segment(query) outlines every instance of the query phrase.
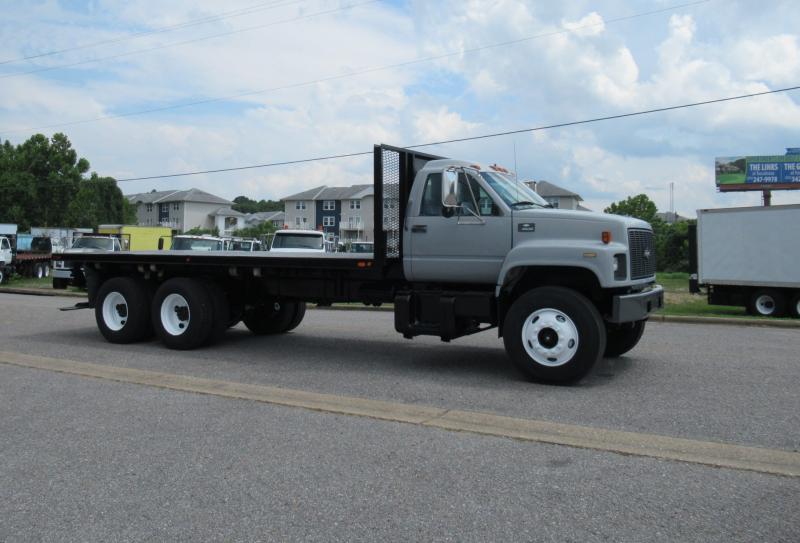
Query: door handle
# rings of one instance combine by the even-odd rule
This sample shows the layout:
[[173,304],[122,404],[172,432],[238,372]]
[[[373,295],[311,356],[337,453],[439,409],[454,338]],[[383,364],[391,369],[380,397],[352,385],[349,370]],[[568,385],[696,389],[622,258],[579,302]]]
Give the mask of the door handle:
[[411,229],[412,233],[426,233],[427,231],[427,225],[413,225]]

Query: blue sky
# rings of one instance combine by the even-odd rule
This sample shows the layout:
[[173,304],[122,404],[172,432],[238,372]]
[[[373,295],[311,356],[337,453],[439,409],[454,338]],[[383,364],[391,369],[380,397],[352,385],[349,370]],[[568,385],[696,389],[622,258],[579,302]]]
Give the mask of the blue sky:
[[[800,16],[793,1],[710,1],[675,7],[688,2],[610,0],[559,2],[523,0],[305,0],[211,2],[206,0],[52,1],[7,4],[0,25],[0,61],[105,41],[111,42],[30,60],[0,64],[0,138],[19,143],[34,133],[63,131],[98,173],[122,178],[212,169],[367,150],[376,142],[407,145],[584,119],[800,85]],[[600,210],[611,202],[644,191],[664,210],[668,205],[668,186],[674,182],[676,211],[691,217],[698,208],[759,204],[759,194],[718,194],[713,183],[714,156],[782,154],[785,147],[800,146],[800,91],[785,94],[635,118],[430,148],[435,154],[515,166],[523,179],[545,179],[581,194],[590,208]],[[194,186],[227,197],[277,198],[318,185],[346,185],[371,181],[370,160],[350,159],[306,165],[120,184],[126,193]],[[292,87],[159,112],[93,120],[207,99],[228,97],[276,87]],[[236,10],[246,13],[128,39],[134,34],[213,17]],[[775,193],[773,203],[800,203],[800,191]],[[445,55],[437,60],[361,74],[364,70]],[[462,55],[458,52],[516,40],[526,40]],[[339,78],[302,86],[296,84],[333,77]]]

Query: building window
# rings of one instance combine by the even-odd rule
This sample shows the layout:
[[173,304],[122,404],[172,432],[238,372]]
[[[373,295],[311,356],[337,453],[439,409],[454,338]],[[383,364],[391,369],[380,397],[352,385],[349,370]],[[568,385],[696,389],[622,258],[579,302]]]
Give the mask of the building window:
[[153,210],[153,205],[152,203],[148,203],[147,205],[146,203],[146,212],[151,213]]
[[174,202],[176,203],[173,203],[173,209],[174,211],[178,211],[180,208],[180,204],[178,202]]
[[323,201],[323,210],[326,211],[330,211],[335,210],[335,201],[331,200],[327,200]]
[[296,217],[295,221],[295,225],[299,227],[301,224],[301,219],[300,217]]
[[351,229],[360,229],[361,227],[361,217],[359,216],[352,216],[348,218],[348,227]]
[[335,225],[335,217],[333,216],[323,216],[323,226],[329,226],[331,227]]
[[296,210],[305,210],[306,208],[306,202],[304,201],[297,201],[296,204]]
[[360,210],[361,208],[361,201],[359,200],[350,200],[350,209],[353,210]]

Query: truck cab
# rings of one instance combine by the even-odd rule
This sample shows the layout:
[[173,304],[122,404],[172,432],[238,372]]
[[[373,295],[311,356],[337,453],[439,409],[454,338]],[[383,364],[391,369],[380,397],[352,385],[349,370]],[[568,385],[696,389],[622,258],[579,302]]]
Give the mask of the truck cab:
[[0,236],[0,283],[4,282],[8,279],[8,275],[11,265],[13,257],[10,239],[4,236]]

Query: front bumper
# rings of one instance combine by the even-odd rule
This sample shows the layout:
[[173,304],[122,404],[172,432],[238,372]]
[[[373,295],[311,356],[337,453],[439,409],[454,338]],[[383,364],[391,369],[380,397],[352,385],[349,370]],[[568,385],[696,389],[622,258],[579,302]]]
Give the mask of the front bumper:
[[65,279],[71,279],[73,275],[71,268],[52,268],[52,275],[54,278]]
[[632,294],[614,296],[612,300],[612,311],[610,316],[607,320],[612,323],[623,323],[639,321],[647,318],[653,312],[664,307],[664,293],[663,288],[659,285],[653,285],[653,287],[644,291]]

